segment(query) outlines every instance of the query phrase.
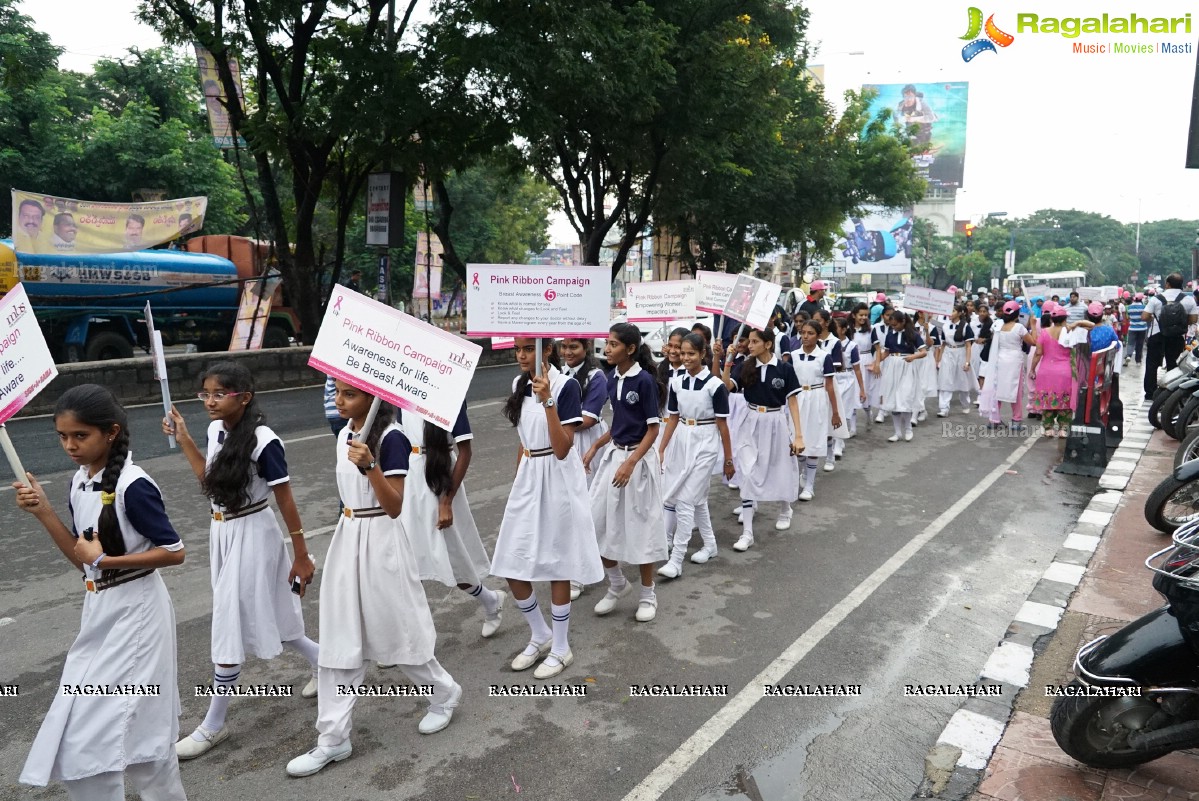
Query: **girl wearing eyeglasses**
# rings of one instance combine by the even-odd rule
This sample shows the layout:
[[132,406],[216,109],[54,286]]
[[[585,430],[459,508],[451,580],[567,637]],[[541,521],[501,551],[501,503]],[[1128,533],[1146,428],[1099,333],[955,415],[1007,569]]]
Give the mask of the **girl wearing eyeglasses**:
[[[193,733],[178,742],[176,748],[180,760],[202,756],[229,736],[224,720],[247,653],[266,660],[281,654],[284,645],[302,654],[312,666],[312,677],[300,694],[306,698],[316,697],[317,643],[305,636],[300,600],[315,571],[307,549],[302,524],[291,490],[282,441],[267,425],[255,397],[253,377],[247,368],[235,362],[219,362],[205,371],[199,396],[211,421],[207,433],[207,453],[202,453],[191,436],[183,416],[173,407],[163,422],[163,433],[174,435],[211,504],[210,553],[213,602],[210,655],[214,664],[213,693],[206,717]],[[280,529],[267,501],[272,492],[289,531],[295,558],[289,559]]]

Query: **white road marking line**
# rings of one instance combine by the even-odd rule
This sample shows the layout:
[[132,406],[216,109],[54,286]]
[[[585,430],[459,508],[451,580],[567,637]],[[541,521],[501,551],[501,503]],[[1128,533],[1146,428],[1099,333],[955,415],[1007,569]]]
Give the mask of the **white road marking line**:
[[1005,727],[1004,723],[965,709],[961,709],[954,713],[945,729],[938,739],[938,743],[945,743],[959,748],[962,752],[957,764],[963,767],[974,769],[985,768],[987,760],[1002,736]]
[[[38,479],[39,483],[44,486],[54,483],[54,480],[46,480]],[[13,491],[14,488],[10,485],[4,485],[6,486],[0,487],[0,491]]]
[[282,440],[282,443],[286,445],[296,443],[313,440],[324,438],[333,439],[331,432],[312,435],[290,439]]
[[1085,573],[1085,567],[1055,561],[1048,567],[1043,576],[1044,579],[1077,586]]
[[507,400],[499,400],[495,401],[490,401],[468,405],[468,410],[472,410],[482,408],[503,404]]
[[1015,620],[1025,622],[1052,630],[1056,629],[1063,613],[1064,609],[1046,604],[1030,601],[1026,601],[1016,615]]
[[1027,687],[1034,653],[1030,647],[1015,642],[1005,641],[995,648],[984,667],[980,676],[1020,687]]
[[1030,438],[920,533],[913,538],[802,634],[659,765],[625,796],[624,801],[650,801],[661,797],[763,698],[763,685],[779,683],[803,658],[938,534],[976,501],[1040,440]]

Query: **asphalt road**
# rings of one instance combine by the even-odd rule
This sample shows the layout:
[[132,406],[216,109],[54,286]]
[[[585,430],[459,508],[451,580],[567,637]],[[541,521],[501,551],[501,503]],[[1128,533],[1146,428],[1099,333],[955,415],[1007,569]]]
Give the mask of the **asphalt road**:
[[[512,674],[506,665],[527,640],[527,626],[510,604],[495,638],[480,639],[481,613],[461,591],[425,584],[439,634],[437,656],[467,692],[450,728],[430,737],[416,733],[422,707],[413,700],[361,699],[355,711],[352,758],[307,779],[289,779],[283,766],[315,743],[316,702],[298,698],[307,667],[294,654],[244,665],[242,683],[294,683],[296,698],[234,700],[229,718],[232,736],[212,753],[181,768],[192,801],[238,798],[453,799],[622,799],[719,799],[850,801],[909,798],[923,775],[923,758],[961,699],[904,696],[904,684],[970,684],[1095,489],[1095,480],[1053,474],[1062,447],[1057,440],[971,438],[963,427],[980,419],[955,410],[951,418],[919,425],[913,443],[887,444],[890,426],[862,427],[835,472],[818,474],[815,502],[799,505],[791,531],[774,533],[769,510],[759,514],[758,546],[743,555],[733,551],[735,493],[715,484],[711,503],[721,551],[707,566],[687,564],[683,578],[659,585],[659,619],[638,625],[632,600],[604,619],[591,614],[603,587],[591,587],[573,607],[571,641],[577,661],[556,682],[586,687],[585,698],[489,698],[489,684],[539,685],[530,673]],[[41,529],[13,505],[11,490],[0,490],[0,526],[6,545],[0,569],[0,683],[19,685],[19,696],[0,698],[0,799],[63,798],[61,787],[38,790],[15,785],[18,772],[55,690],[66,652],[79,627],[80,581]],[[206,505],[181,454],[166,453],[155,406],[133,411],[134,454],[164,490],[169,513],[189,548],[186,564],[163,572],[176,608],[183,733],[200,722],[206,705],[193,688],[207,682],[210,611]],[[319,387],[263,395],[270,422],[285,439],[295,494],[318,564],[322,564],[337,510],[332,473],[332,441],[321,410]],[[480,371],[468,402],[477,440],[466,488],[485,544],[491,549],[510,487],[516,436],[498,410],[514,371],[500,368]],[[29,467],[45,479],[62,515],[69,463],[58,449],[48,418],[16,420],[8,426]],[[631,685],[674,684],[728,685],[728,697],[632,698]],[[860,685],[862,694],[844,697],[763,697],[762,683]],[[303,603],[310,635],[318,639],[319,568],[318,582]],[[366,681],[402,685],[402,673],[369,668]],[[203,410],[193,402],[181,407],[194,431],[203,431]]]

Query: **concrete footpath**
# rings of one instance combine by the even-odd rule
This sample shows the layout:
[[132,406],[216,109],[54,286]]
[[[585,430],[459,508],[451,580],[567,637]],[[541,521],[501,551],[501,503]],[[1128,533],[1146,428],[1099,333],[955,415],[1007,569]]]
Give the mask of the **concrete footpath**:
[[1053,739],[1048,718],[1054,699],[1045,688],[1066,685],[1073,679],[1073,659],[1080,646],[1164,604],[1151,585],[1152,574],[1143,566],[1148,555],[1169,545],[1169,538],[1146,524],[1143,511],[1145,499],[1172,468],[1177,442],[1147,425],[1144,406],[1125,406],[1127,433],[1100,482],[1101,487],[979,677],[978,685],[1003,685],[998,697],[971,698],[953,717],[926,761],[926,779],[916,797],[976,801],[1107,801],[1111,799],[1199,799],[1199,751],[1177,752],[1132,770],[1098,770],[1080,764],[1064,754]]

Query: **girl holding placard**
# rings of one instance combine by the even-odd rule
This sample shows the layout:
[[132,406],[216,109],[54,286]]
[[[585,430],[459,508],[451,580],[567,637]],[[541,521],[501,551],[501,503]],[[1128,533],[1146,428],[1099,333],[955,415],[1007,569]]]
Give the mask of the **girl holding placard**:
[[[568,639],[571,604],[571,581],[589,585],[603,579],[595,534],[587,499],[587,482],[579,455],[572,447],[576,428],[583,420],[579,383],[558,370],[558,355],[552,341],[545,341],[541,370],[537,370],[536,339],[516,337],[514,351],[521,373],[513,382],[513,390],[504,407],[504,415],[517,428],[520,440],[515,476],[495,546],[491,573],[507,579],[515,602],[530,626],[531,638],[524,650],[513,659],[511,666],[516,672],[530,668],[545,656],[533,676],[547,679],[559,674],[575,660]],[[551,582],[552,629],[546,623],[533,590],[533,582]]]
[[[642,582],[636,618],[640,623],[654,620],[658,603],[653,580],[655,563],[668,558],[663,531],[660,461],[654,446],[660,421],[657,383],[654,378],[654,363],[649,347],[642,343],[639,328],[625,322],[611,327],[604,353],[614,369],[608,395],[613,407],[613,429],[591,447],[583,461],[597,473],[591,487],[591,507],[600,553],[609,582],[608,592],[595,607],[595,614],[607,615],[632,588],[621,571],[620,562],[638,565]],[[610,441],[613,446],[600,455],[599,448]]]
[[365,661],[399,665],[413,685],[432,687],[429,710],[417,726],[420,733],[431,734],[447,728],[461,699],[462,689],[434,656],[436,633],[419,574],[418,563],[400,515],[408,502],[406,488],[412,447],[389,404],[381,403],[370,430],[362,433],[375,396],[339,380],[336,384],[336,408],[349,423],[337,439],[335,473],[338,490],[347,510],[339,519],[327,553],[320,602],[321,643],[316,747],[288,762],[287,774],[298,777],[311,775],[353,754],[350,738],[356,693],[338,690],[362,686],[366,671]]
[[[734,377],[726,379],[742,389],[745,399],[747,412],[734,448],[740,482],[742,534],[733,547],[738,551],[745,551],[754,544],[753,520],[757,501],[781,501],[783,506],[775,526],[779,531],[791,527],[792,504],[798,497],[799,471],[796,455],[804,450],[804,438],[798,404],[799,384],[792,366],[774,354],[775,332],[752,330],[747,340],[747,357]],[[785,406],[790,416],[790,428],[782,410]],[[723,355],[717,350],[714,357],[719,358]]]
[[[158,569],[183,563],[184,547],[166,515],[159,487],[129,456],[130,436],[126,412],[107,388],[84,384],[68,390],[56,403],[54,423],[62,448],[80,468],[70,480],[69,525],[61,522],[36,478],[14,483],[18,506],[34,515],[74,567],[82,571],[86,588],[80,632],[69,649],[57,694],[39,730],[20,776],[20,782],[43,787],[51,780],[63,781],[72,800],[124,801],[126,779],[142,798],[185,801],[174,745],[178,735],[179,706],[174,609]],[[66,688],[78,686],[123,688],[144,687],[146,693],[122,695],[70,694]]]
[[[317,694],[318,644],[305,636],[300,600],[315,571],[308,552],[301,520],[293,497],[282,441],[268,426],[255,396],[253,376],[242,363],[220,362],[205,371],[199,396],[212,422],[207,430],[207,454],[202,453],[191,436],[183,417],[174,407],[163,423],[163,433],[173,434],[211,503],[210,550],[213,609],[211,628],[211,657],[214,664],[213,696],[202,724],[176,745],[179,759],[192,759],[206,753],[229,736],[225,723],[231,692],[236,685],[247,653],[266,660],[276,657],[287,646],[307,658],[313,673],[300,695],[309,699]],[[272,492],[288,527],[295,557],[289,562],[281,531],[268,504]]]

